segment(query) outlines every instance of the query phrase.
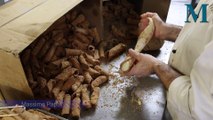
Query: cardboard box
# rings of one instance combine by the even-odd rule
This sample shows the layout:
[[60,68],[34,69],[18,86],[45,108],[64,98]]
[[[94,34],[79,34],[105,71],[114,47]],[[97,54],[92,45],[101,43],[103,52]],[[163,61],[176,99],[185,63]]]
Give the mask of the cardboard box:
[[3,96],[1,90],[0,93],[0,107],[4,106],[5,104],[5,100]]
[[102,23],[101,10],[100,6],[101,2],[98,0],[86,0],[82,2],[82,0],[14,0],[0,7],[0,37],[1,35],[0,44],[0,89],[3,95],[6,100],[18,100],[29,99],[33,98],[33,94],[31,89],[28,84],[21,62],[20,57],[20,53],[43,33],[58,19],[70,10],[75,9],[81,10],[93,25],[96,26],[100,34],[102,35],[101,29],[102,27]]
[[0,102],[3,101],[4,101],[4,100],[1,90],[0,92]]
[[[102,39],[102,30],[103,26],[102,21],[102,1],[100,0],[64,0],[12,0],[12,1],[0,7],[0,37],[1,35],[0,44],[0,89],[3,95],[6,100],[12,100],[29,99],[33,98],[32,91],[29,86],[20,60],[20,53],[43,33],[58,19],[70,10],[73,9],[81,10],[85,15],[91,24],[97,27],[97,28]],[[143,12],[150,11],[159,13],[161,17],[167,16],[168,8],[170,0],[163,0],[159,1],[149,0],[143,0]],[[156,2],[160,4],[152,4]]]

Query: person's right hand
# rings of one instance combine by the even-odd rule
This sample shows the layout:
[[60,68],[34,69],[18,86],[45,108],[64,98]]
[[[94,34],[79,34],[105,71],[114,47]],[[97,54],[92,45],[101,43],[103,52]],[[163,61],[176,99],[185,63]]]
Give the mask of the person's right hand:
[[158,38],[159,39],[164,40],[166,38],[165,34],[167,29],[166,27],[166,23],[162,21],[162,20],[157,13],[147,12],[141,15],[141,19],[139,25],[139,31],[142,32],[148,25],[148,21],[149,23],[148,17],[152,18],[155,25],[155,30],[154,37]]

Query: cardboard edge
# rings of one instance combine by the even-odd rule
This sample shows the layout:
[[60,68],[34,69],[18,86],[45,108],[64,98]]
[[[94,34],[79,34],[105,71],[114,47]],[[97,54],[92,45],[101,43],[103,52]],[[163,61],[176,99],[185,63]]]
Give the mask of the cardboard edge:
[[[58,19],[66,13],[77,5],[83,1],[81,0],[77,0],[73,2],[69,3],[71,1],[63,0],[59,0],[61,1],[55,0],[48,0],[25,14],[5,25],[6,26],[1,27],[0,31],[7,31],[7,34],[11,34],[11,36],[5,36],[5,34],[0,33],[1,38],[0,41],[0,49],[4,50],[6,45],[7,47],[8,45],[6,52],[7,51],[16,52],[12,54],[18,54],[30,44],[39,36],[45,31]],[[13,36],[14,33],[16,33],[16,36]],[[15,39],[18,38],[20,39]],[[20,44],[15,44],[18,43]]]
[[0,89],[0,107],[5,106],[5,100],[3,95]]
[[31,99],[33,98],[33,94],[31,89],[25,76],[20,59],[16,57],[15,58],[13,54],[10,54],[4,51],[0,50],[0,85],[0,89],[3,95],[6,100],[16,100]]

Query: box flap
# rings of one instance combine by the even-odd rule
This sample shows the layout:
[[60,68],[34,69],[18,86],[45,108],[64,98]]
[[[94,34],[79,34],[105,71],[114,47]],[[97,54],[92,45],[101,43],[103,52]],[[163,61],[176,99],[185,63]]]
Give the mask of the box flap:
[[[9,8],[13,9],[13,10],[18,9],[21,7],[25,7],[26,9],[22,8],[16,15],[10,15],[2,20],[0,22],[0,37],[1,35],[0,44],[0,49],[14,54],[17,55],[33,41],[40,35],[59,18],[82,1],[83,0],[32,0],[30,3],[29,0],[15,0],[12,2],[7,4],[1,8],[0,6],[0,16],[4,16],[5,13],[5,15],[10,14],[14,11],[10,10],[8,10],[4,12],[5,9],[9,9]],[[22,2],[26,2],[25,6],[18,5],[16,5],[21,3]],[[29,6],[27,6],[28,2]]]
[[0,27],[4,25],[18,17],[19,17],[24,14],[31,10],[37,6],[43,3],[44,2],[48,1],[46,0],[13,0],[9,2],[0,7]]
[[4,98],[8,100],[14,100],[29,99],[33,98],[32,90],[30,88],[27,82],[22,65],[20,59],[11,54],[4,51],[0,50],[0,85],[0,89],[2,93]]

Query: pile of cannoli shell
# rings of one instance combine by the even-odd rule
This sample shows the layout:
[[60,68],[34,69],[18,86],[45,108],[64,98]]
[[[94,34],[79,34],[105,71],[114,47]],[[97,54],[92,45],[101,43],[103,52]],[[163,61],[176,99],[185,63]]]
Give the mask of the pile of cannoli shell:
[[59,111],[62,116],[71,116],[75,118],[79,118],[82,109],[81,104],[85,109],[89,109],[93,107],[97,106],[98,101],[100,94],[100,88],[103,84],[107,82],[110,74],[103,69],[100,65],[102,60],[106,59],[111,60],[119,55],[125,51],[125,45],[121,43],[117,45],[110,50],[106,51],[101,41],[97,28],[91,26],[89,21],[86,19],[85,15],[80,12],[75,11],[71,11],[65,15],[58,20],[45,32],[39,37],[29,46],[22,52],[21,56],[22,62],[27,79],[36,99],[48,100],[49,99],[54,99],[56,104],[62,108]]
[[[130,2],[134,2],[136,1],[124,0],[111,0],[109,1],[105,1],[103,4],[103,12],[104,24],[104,28],[105,32],[104,33],[104,38],[106,42],[107,40],[107,46],[109,46],[109,49],[116,44],[120,43],[124,43],[128,45],[129,46],[135,46],[131,44],[135,44],[141,31],[139,30],[138,25],[140,21],[140,14],[143,14],[139,12],[138,13],[139,9],[135,6],[136,5]],[[160,40],[154,37],[153,37],[143,50],[146,51],[155,50],[159,50],[162,46],[164,44],[164,40]]]

